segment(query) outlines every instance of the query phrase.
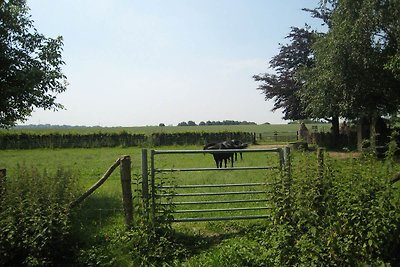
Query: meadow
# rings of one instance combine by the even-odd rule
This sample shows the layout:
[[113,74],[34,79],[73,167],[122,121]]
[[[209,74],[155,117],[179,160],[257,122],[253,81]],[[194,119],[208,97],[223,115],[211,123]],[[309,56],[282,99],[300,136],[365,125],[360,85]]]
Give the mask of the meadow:
[[[71,227],[60,232],[51,232],[45,235],[45,243],[58,248],[61,243],[53,241],[55,236],[67,241],[62,248],[74,260],[66,265],[97,266],[159,266],[165,264],[172,266],[270,266],[320,264],[334,262],[339,265],[395,263],[399,260],[391,249],[398,249],[400,218],[398,211],[400,196],[398,185],[391,187],[387,185],[388,178],[400,170],[399,164],[391,160],[377,161],[370,157],[338,159],[327,157],[323,173],[326,180],[319,180],[321,172],[314,152],[294,152],[293,157],[291,190],[289,195],[284,183],[277,184],[266,198],[272,198],[268,205],[274,209],[259,212],[270,214],[271,219],[248,220],[215,222],[163,223],[153,228],[149,227],[144,219],[139,199],[135,197],[135,227],[127,231],[123,221],[120,178],[118,168],[97,191],[74,210],[53,208],[52,212],[32,217],[40,219],[21,221],[19,228],[34,224],[40,234],[46,225],[51,225],[60,218],[66,218],[59,223]],[[132,183],[135,196],[141,192],[141,147],[115,147],[117,148],[0,150],[0,166],[7,169],[7,184],[23,174],[30,177],[26,182],[19,178],[20,188],[40,186],[34,193],[27,192],[27,202],[17,210],[23,213],[36,214],[37,206],[30,208],[31,198],[52,193],[53,188],[58,192],[65,190],[62,186],[68,174],[75,179],[75,184],[71,183],[71,188],[75,188],[70,198],[75,198],[99,179],[111,164],[122,155],[130,155],[132,160]],[[282,176],[275,171],[226,171],[189,173],[179,172],[158,175],[157,184],[196,184],[266,182],[280,181]],[[203,168],[214,167],[214,159],[208,154],[179,155],[157,155],[156,168]],[[27,260],[29,266],[43,266],[61,262],[57,255],[50,259],[44,252],[29,248],[29,244],[35,245],[37,238],[21,241],[22,247],[16,253],[27,250],[31,253]],[[244,153],[243,158],[234,164],[240,167],[278,165],[278,156],[268,153]],[[15,233],[8,219],[0,217],[5,234]],[[159,147],[155,149],[202,149],[202,145]],[[51,186],[41,185],[40,180],[45,176]],[[4,253],[3,248],[12,245],[0,244],[0,252]],[[222,212],[212,216],[222,216],[227,214]],[[206,215],[184,214],[191,217]],[[190,197],[185,197],[184,201],[195,200]],[[213,197],[208,200],[218,199],[222,197]],[[52,185],[60,180],[62,184]],[[61,214],[65,210],[69,215]]]
[[[50,134],[54,133],[69,134],[81,134],[104,133],[116,133],[125,132],[133,134],[144,134],[149,135],[153,133],[172,133],[195,132],[253,132],[257,134],[262,133],[271,133],[275,132],[288,133],[295,133],[299,128],[299,124],[273,124],[251,125],[222,125],[200,126],[147,126],[125,127],[82,127],[78,126],[74,127],[35,127],[31,128],[27,127],[21,128],[13,128],[8,130],[0,129],[0,133],[16,133],[39,134]],[[330,124],[324,124],[321,123],[317,124],[305,124],[311,130],[313,127],[317,127],[318,131],[326,132],[330,130]]]

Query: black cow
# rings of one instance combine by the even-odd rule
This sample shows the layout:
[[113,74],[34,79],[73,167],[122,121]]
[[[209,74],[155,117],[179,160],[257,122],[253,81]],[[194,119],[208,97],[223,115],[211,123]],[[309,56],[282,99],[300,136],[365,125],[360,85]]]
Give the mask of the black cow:
[[[218,143],[209,143],[202,149],[207,150],[230,149],[242,149],[247,147],[248,145],[241,142],[242,141],[234,140],[229,140],[231,141],[226,141]],[[237,160],[237,153],[229,153],[223,152],[225,153],[213,153],[213,155],[217,168],[222,168],[222,163],[223,161],[226,169],[227,165],[227,161],[230,160],[231,162],[231,167],[233,167],[234,157],[235,155],[235,160]],[[240,153],[242,159],[242,154],[240,151]]]
[[[228,148],[229,149],[244,149],[248,147],[248,144],[246,143],[244,143],[238,140],[231,140],[223,142]],[[237,161],[237,154],[235,151],[234,155],[235,157],[235,161]],[[241,160],[243,159],[242,152],[239,152]]]
[[[227,162],[229,158],[231,161],[231,165],[233,168],[233,154],[235,153],[229,153],[223,152],[225,153],[213,153],[213,155],[217,168],[222,168],[222,162],[226,163],[225,164],[225,169],[227,166]],[[213,150],[226,149],[230,149],[222,142],[218,143],[210,143],[203,147],[205,148],[202,149],[207,150]]]

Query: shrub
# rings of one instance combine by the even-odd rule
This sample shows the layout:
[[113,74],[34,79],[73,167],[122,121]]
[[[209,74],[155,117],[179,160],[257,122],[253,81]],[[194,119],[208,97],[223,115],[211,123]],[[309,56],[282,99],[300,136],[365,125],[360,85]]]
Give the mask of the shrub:
[[69,203],[75,195],[76,189],[76,183],[71,173],[59,169],[55,174],[51,175],[45,172],[42,174],[36,169],[23,166],[18,168],[16,177],[9,177],[6,186],[6,190],[0,201],[0,266],[43,266],[54,265],[66,261],[71,252],[70,233],[70,212],[68,208]]
[[321,266],[330,265],[337,266],[373,265],[385,263],[398,263],[400,259],[398,254],[400,217],[398,213],[399,204],[393,194],[398,194],[389,182],[392,172],[393,165],[377,161],[369,157],[352,160],[346,163],[328,159],[322,172],[318,170],[316,157],[304,154],[297,157],[293,165],[292,180],[277,185],[273,199],[275,207],[272,214],[273,221],[268,226],[262,235],[255,235],[259,242],[269,249],[273,265],[290,266]]

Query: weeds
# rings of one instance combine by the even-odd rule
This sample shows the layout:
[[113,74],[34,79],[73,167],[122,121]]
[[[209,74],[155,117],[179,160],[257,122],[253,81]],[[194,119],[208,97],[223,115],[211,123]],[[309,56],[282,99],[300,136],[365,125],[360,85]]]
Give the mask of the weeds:
[[6,187],[5,193],[1,199],[0,214],[0,265],[5,266],[50,266],[60,262],[66,261],[71,254],[70,210],[68,208],[69,201],[74,197],[77,191],[75,185],[75,180],[71,173],[63,170],[58,170],[55,174],[51,175],[45,172],[41,174],[37,169],[24,166],[19,166],[16,177],[9,177]]

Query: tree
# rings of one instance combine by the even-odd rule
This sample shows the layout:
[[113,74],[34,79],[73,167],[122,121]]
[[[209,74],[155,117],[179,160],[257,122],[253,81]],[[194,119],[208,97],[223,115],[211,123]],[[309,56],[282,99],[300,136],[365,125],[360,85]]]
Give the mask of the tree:
[[196,126],[196,123],[193,121],[188,121],[187,124],[189,126]]
[[358,1],[345,0],[341,1],[332,1],[334,8],[331,17],[331,28],[327,34],[317,39],[313,46],[315,61],[314,67],[303,69],[302,78],[306,81],[301,93],[303,101],[308,103],[306,111],[317,117],[330,116],[334,113],[341,117],[352,119],[360,119],[367,117],[372,126],[370,136],[373,144],[375,136],[374,131],[375,123],[378,117],[398,110],[400,97],[399,86],[399,81],[386,66],[396,50],[393,39],[383,26],[381,19],[384,13],[391,12],[386,1],[366,0]]
[[61,55],[63,43],[62,37],[53,38],[47,38],[38,32],[34,26],[29,14],[29,8],[26,4],[26,0],[6,0],[0,2],[0,119],[0,128],[6,128],[15,125],[17,121],[25,121],[31,114],[34,107],[40,108],[57,110],[63,108],[62,104],[56,103],[56,95],[65,91],[67,85],[65,75],[62,73],[61,66],[65,64],[62,59]]
[[262,91],[265,95],[266,100],[274,99],[274,106],[272,110],[282,109],[284,115],[283,119],[288,120],[298,120],[307,118],[307,114],[304,112],[304,108],[297,93],[303,85],[296,78],[296,71],[302,67],[311,65],[313,61],[311,48],[314,38],[315,32],[311,31],[309,27],[303,28],[292,27],[291,31],[286,38],[290,40],[290,44],[281,45],[280,51],[278,55],[274,56],[270,62],[270,66],[277,74],[272,74],[266,73],[252,76],[254,79],[262,83],[257,89]]

